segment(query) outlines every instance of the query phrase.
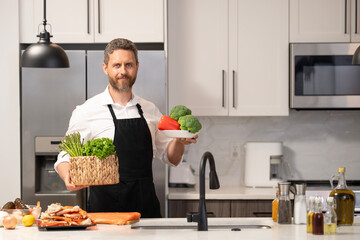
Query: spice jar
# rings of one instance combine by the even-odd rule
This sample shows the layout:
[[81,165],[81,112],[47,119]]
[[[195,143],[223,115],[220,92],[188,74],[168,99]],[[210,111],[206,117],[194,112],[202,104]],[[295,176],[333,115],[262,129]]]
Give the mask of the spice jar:
[[288,182],[280,182],[282,183],[278,183],[279,189],[279,194],[278,213],[278,223],[281,224],[291,224],[292,216],[292,211],[290,198],[289,193],[290,187],[290,183]]

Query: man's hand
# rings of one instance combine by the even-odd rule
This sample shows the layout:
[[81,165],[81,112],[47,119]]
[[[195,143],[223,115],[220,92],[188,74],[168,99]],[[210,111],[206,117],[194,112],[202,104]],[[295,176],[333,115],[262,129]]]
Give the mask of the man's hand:
[[196,135],[192,138],[175,138],[169,145],[167,151],[167,155],[170,162],[175,165],[178,165],[181,160],[183,154],[185,149],[185,145],[187,145],[198,142],[197,141],[198,135]]
[[75,191],[88,187],[87,185],[75,185],[71,183],[70,172],[70,164],[67,162],[62,162],[57,166],[57,170],[60,177],[61,177],[65,184],[66,188],[70,191]]
[[70,191],[75,191],[88,187],[87,185],[75,185],[71,183],[70,172],[65,176],[64,180],[63,178],[66,188]]
[[184,145],[188,145],[194,143],[198,142],[197,141],[196,139],[198,138],[198,135],[196,135],[192,138],[178,138],[174,139],[174,141],[178,141],[180,143]]

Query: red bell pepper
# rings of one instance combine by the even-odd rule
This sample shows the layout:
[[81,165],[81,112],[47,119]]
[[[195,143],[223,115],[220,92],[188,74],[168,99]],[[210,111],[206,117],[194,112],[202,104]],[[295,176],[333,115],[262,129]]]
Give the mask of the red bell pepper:
[[180,130],[180,124],[175,120],[168,116],[164,115],[163,117],[162,115],[160,122],[159,120],[158,129],[161,130]]

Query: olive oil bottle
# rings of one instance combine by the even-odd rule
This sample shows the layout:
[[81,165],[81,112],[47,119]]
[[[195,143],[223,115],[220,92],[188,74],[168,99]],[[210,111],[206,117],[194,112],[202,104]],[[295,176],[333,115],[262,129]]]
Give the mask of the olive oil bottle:
[[332,197],[328,197],[327,200],[327,210],[325,214],[324,215],[324,234],[334,234],[336,233],[337,225],[337,216],[335,210],[334,202],[334,198]]
[[332,186],[333,186],[332,181],[334,178],[338,178],[338,184],[335,189],[331,192],[329,196],[334,198],[335,202],[335,209],[337,216],[337,225],[351,225],[353,224],[354,214],[355,200],[355,196],[353,192],[347,187],[345,177],[345,168],[338,168],[338,175],[332,176],[331,181],[330,181]]
[[315,198],[314,196],[310,196],[309,199],[309,210],[307,214],[307,233],[312,233],[312,223],[313,225],[312,221],[314,213],[315,207]]

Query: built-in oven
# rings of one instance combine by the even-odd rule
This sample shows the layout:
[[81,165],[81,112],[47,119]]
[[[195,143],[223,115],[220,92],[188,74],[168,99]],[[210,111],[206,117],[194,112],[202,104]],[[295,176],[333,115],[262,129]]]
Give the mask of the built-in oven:
[[352,57],[355,51],[360,44],[356,43],[294,43],[290,45],[290,108],[299,109],[360,109],[360,65],[352,65]]

